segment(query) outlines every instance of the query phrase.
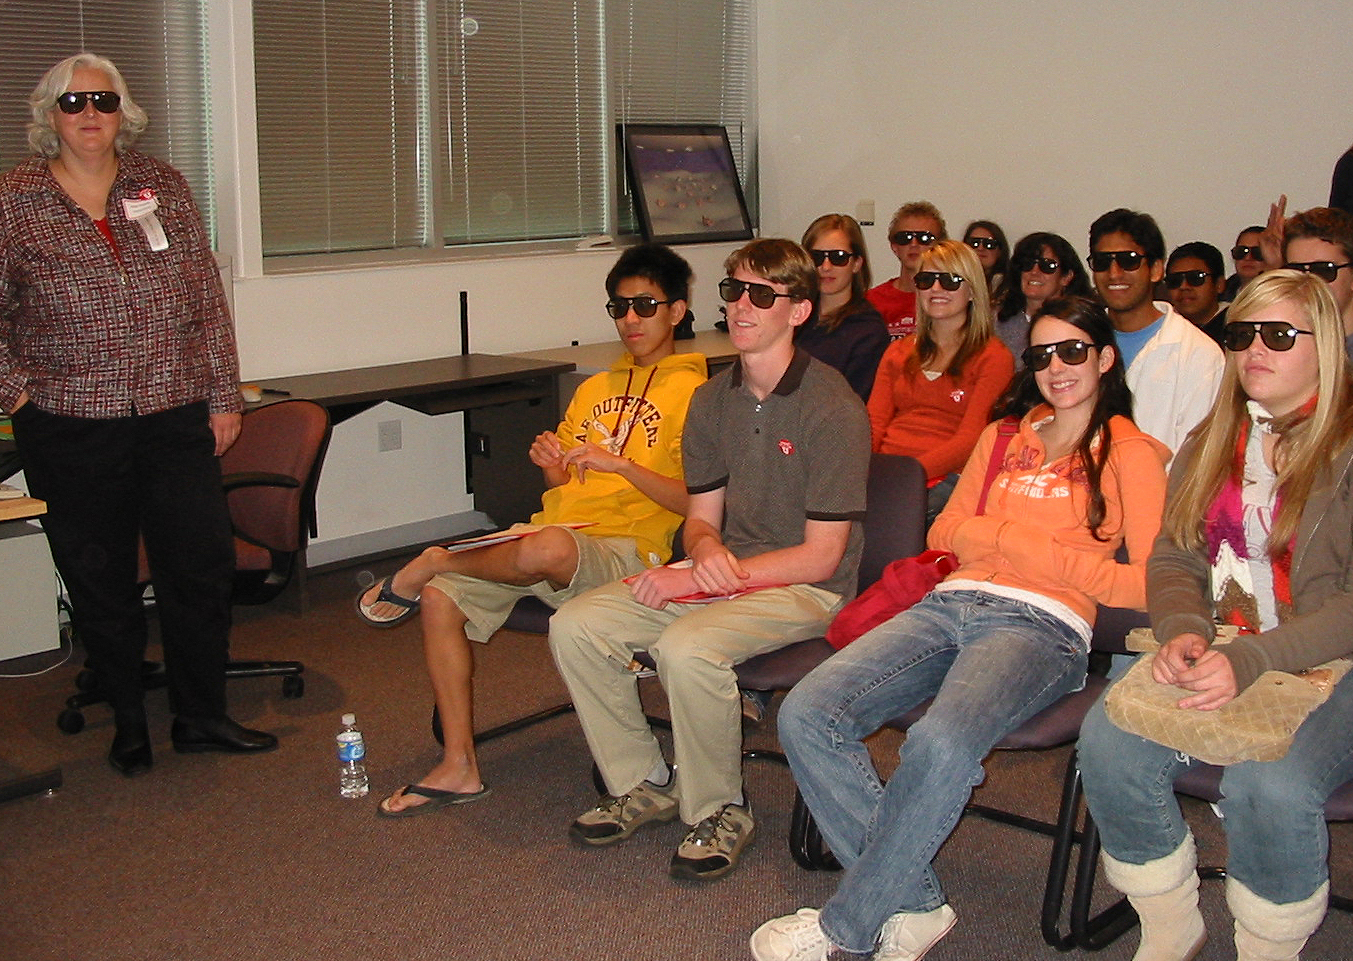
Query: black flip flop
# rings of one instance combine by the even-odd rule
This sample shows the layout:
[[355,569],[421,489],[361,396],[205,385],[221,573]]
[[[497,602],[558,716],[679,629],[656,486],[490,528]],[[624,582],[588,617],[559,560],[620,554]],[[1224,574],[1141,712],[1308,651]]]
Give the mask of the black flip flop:
[[[396,627],[416,615],[420,607],[418,599],[411,599],[395,594],[391,588],[392,578],[388,577],[381,581],[377,598],[369,604],[363,604],[363,597],[369,592],[370,587],[363,588],[356,597],[355,605],[358,616],[370,626],[383,629]],[[404,610],[390,618],[377,618],[371,614],[371,609],[378,604],[385,602],[404,608]]]
[[442,790],[419,784],[404,785],[400,793],[404,795],[412,795],[427,798],[427,802],[395,811],[387,809],[385,805],[392,798],[387,798],[377,806],[377,816],[391,818],[405,818],[431,812],[446,806],[468,803],[482,799],[490,793],[490,789],[486,783],[477,792],[458,792]]

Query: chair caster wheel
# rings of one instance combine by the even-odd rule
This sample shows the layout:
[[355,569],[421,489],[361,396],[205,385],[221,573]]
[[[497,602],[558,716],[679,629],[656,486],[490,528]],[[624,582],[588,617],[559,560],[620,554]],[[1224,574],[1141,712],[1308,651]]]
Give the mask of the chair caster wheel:
[[57,721],[58,728],[66,734],[71,735],[78,734],[84,727],[86,721],[81,711],[67,708],[59,713]]
[[304,678],[298,675],[290,675],[284,677],[282,681],[282,693],[284,698],[295,699],[300,698],[304,695],[305,685]]

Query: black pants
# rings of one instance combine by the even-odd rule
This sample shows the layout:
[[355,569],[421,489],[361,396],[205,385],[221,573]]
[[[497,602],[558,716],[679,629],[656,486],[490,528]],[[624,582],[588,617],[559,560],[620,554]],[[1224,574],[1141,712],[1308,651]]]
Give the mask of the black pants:
[[224,675],[230,627],[230,597],[234,566],[232,534],[205,401],[154,414],[105,419],[69,417],[40,410],[30,401],[13,416],[15,437],[31,494],[47,502],[48,511],[41,521],[71,601],[74,627],[118,716],[136,716],[143,699],[141,668],[147,637],[144,609],[137,583],[138,534],[144,539],[155,591],[172,711],[186,717],[217,718],[225,715]]

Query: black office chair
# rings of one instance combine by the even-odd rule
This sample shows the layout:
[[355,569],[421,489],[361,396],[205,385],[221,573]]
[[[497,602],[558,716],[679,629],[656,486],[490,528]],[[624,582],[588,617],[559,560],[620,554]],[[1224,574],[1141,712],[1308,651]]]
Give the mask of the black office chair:
[[[260,605],[278,596],[294,579],[298,587],[298,607],[303,616],[307,606],[305,555],[309,537],[316,534],[315,494],[331,431],[327,410],[311,401],[296,399],[262,406],[245,412],[239,438],[221,459],[223,481],[235,536],[236,572],[232,596],[233,604]],[[227,679],[282,676],[282,694],[291,699],[304,693],[303,663],[296,661],[232,661],[227,664]],[[84,728],[83,708],[106,702],[94,672],[85,668],[76,677],[77,692],[69,697],[57,721],[59,729],[71,735]],[[142,682],[148,690],[165,686],[163,664],[146,661]],[[139,576],[142,584],[150,583],[150,571],[142,549]]]
[[[1048,880],[1048,896],[1061,902],[1067,879],[1072,837],[1080,838],[1081,848],[1069,912],[1071,946],[1093,951],[1106,947],[1137,923],[1137,915],[1124,897],[1094,915],[1090,913],[1098,867],[1099,834],[1080,793],[1077,759],[1073,752],[1067,766],[1066,783],[1076,787],[1065,794],[1059,816],[1059,832]],[[1174,793],[1215,804],[1221,799],[1220,787],[1223,767],[1199,763],[1185,769],[1174,784]],[[1324,805],[1327,822],[1353,822],[1353,780],[1338,787]],[[1329,907],[1346,912],[1353,912],[1353,898],[1330,891]],[[1218,866],[1200,866],[1198,872],[1204,880],[1225,878],[1226,870]],[[1077,821],[1082,819],[1084,824],[1077,830]]]

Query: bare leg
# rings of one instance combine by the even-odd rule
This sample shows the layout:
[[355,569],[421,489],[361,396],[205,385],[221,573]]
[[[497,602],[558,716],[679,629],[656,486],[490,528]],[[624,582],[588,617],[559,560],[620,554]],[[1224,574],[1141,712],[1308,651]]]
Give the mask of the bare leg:
[[[424,588],[436,574],[456,572],[501,583],[525,586],[546,578],[558,588],[570,582],[577,566],[576,546],[569,534],[558,528],[546,529],[515,541],[470,551],[451,552],[441,547],[429,547],[393,575],[390,583],[392,592],[403,598],[419,599]],[[371,614],[378,619],[397,616],[402,610],[394,604],[380,603],[371,607]],[[371,605],[379,592],[379,580],[363,596],[361,603]]]
[[[465,631],[466,617],[453,600],[435,586],[423,589],[420,611],[425,658],[441,723],[444,749],[442,761],[418,783],[431,787],[456,792],[474,792],[482,788],[473,740],[472,647]],[[545,579],[561,588],[571,581],[578,564],[576,545],[568,533],[548,530],[509,544],[466,553],[484,555],[494,552],[499,556],[464,573],[504,583],[529,584]],[[392,813],[427,802],[419,796],[407,797],[400,791],[381,804]]]

